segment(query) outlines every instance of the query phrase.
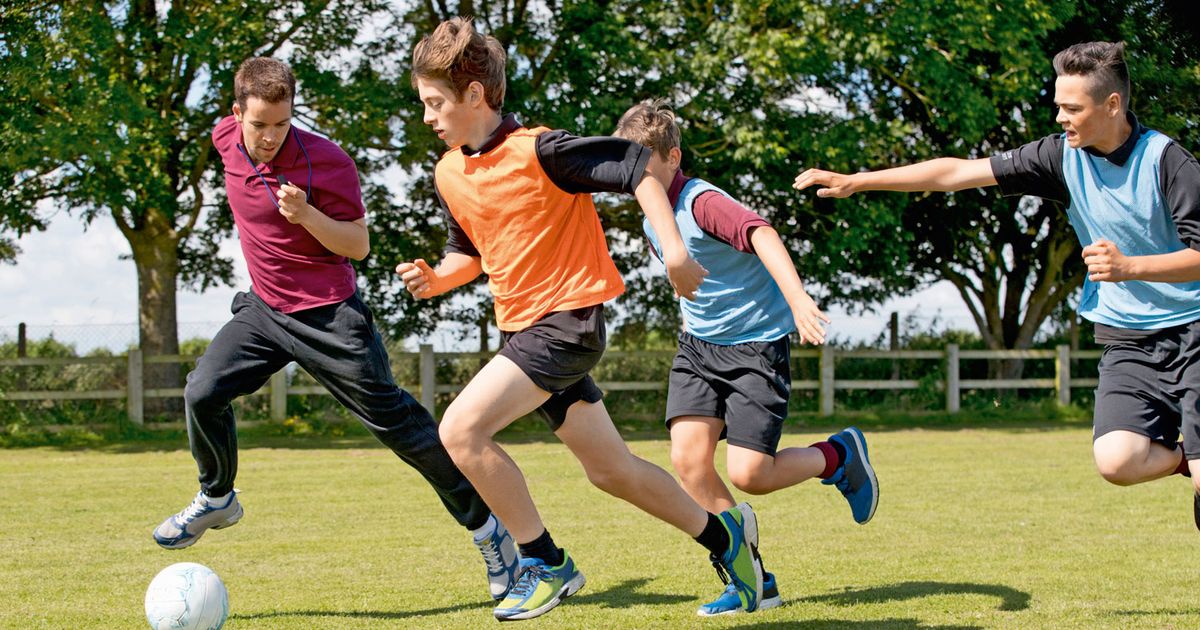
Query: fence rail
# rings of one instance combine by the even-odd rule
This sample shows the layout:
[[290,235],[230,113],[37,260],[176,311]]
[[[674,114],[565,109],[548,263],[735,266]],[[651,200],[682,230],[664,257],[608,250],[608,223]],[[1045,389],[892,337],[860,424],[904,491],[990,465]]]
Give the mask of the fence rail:
[[[972,389],[1053,389],[1059,404],[1069,404],[1071,388],[1095,387],[1099,379],[1091,377],[1077,378],[1070,373],[1072,360],[1100,358],[1101,350],[1072,350],[1066,344],[1050,349],[1016,350],[961,350],[957,344],[949,344],[942,350],[838,350],[830,346],[792,351],[795,359],[819,359],[819,379],[793,380],[792,390],[818,391],[820,414],[830,415],[834,413],[836,392],[840,390],[912,390],[923,386],[921,381],[909,379],[836,379],[837,361],[848,359],[879,359],[944,361],[946,378],[937,385],[945,391],[945,409],[953,414],[959,411],[962,391]],[[0,368],[107,364],[127,367],[127,388],[84,391],[0,391],[0,400],[21,401],[102,400],[125,399],[127,415],[135,424],[144,424],[144,399],[183,397],[183,388],[145,388],[144,369],[147,364],[177,364],[193,362],[197,357],[182,355],[145,356],[138,348],[124,356],[104,357],[0,359]],[[418,360],[419,383],[405,388],[416,391],[423,405],[433,411],[437,394],[456,393],[464,388],[464,383],[438,383],[436,365],[441,358],[489,360],[495,353],[485,352],[435,353],[431,345],[421,345],[418,353],[393,353],[396,359]],[[994,360],[998,359],[1051,360],[1055,361],[1055,376],[1051,378],[1005,379],[960,379],[960,363],[965,360]],[[281,421],[286,415],[287,395],[329,395],[323,386],[289,385],[285,369],[272,376],[267,387],[251,395],[270,395],[270,418]],[[666,390],[667,380],[645,381],[601,381],[596,384],[605,391],[643,391]],[[605,356],[612,358],[634,357],[670,359],[674,351],[610,351]]]

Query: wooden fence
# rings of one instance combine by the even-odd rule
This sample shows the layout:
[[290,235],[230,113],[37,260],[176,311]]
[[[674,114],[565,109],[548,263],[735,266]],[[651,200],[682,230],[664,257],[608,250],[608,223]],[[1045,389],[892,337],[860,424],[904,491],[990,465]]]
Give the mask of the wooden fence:
[[[942,350],[839,350],[830,346],[792,351],[793,359],[819,359],[819,378],[815,380],[792,380],[792,390],[815,390],[819,391],[820,413],[827,416],[834,413],[836,392],[840,390],[909,390],[919,388],[921,381],[908,379],[848,380],[836,378],[836,362],[846,359],[927,360],[944,362],[946,378],[939,384],[945,393],[945,409],[953,414],[959,411],[962,391],[973,389],[1053,389],[1060,404],[1069,404],[1071,388],[1096,387],[1098,378],[1075,378],[1071,372],[1071,360],[1100,358],[1101,350],[1072,350],[1065,344],[1052,349],[1014,350],[961,350],[957,344],[949,344]],[[33,401],[125,399],[128,417],[136,424],[144,423],[144,401],[148,398],[183,397],[183,388],[152,389],[144,387],[144,366],[148,364],[177,364],[193,362],[196,357],[180,355],[146,356],[136,348],[123,357],[27,358],[0,360],[0,368],[89,364],[127,365],[127,388],[89,391],[0,391],[0,400]],[[435,353],[431,345],[421,345],[418,353],[393,353],[395,359],[418,360],[419,384],[402,386],[418,394],[422,404],[433,412],[437,393],[458,393],[464,383],[437,383],[436,362],[441,358],[489,360],[494,354],[477,352]],[[1055,378],[1003,379],[960,379],[960,363],[965,360],[992,360],[997,359],[1055,360]],[[302,386],[288,385],[286,370],[281,370],[271,377],[268,387],[257,393],[270,395],[270,414],[272,419],[281,420],[286,416],[287,395],[328,395],[321,385]],[[600,381],[597,386],[606,391],[666,390],[666,378],[653,381]],[[673,351],[610,351],[605,357],[671,357]]]

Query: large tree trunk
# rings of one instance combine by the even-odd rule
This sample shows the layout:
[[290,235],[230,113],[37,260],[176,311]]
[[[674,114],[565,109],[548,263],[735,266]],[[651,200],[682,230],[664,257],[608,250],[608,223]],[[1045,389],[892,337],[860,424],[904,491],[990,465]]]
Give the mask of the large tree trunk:
[[[131,232],[130,242],[138,276],[139,344],[145,357],[179,354],[176,300],[177,280],[179,268],[177,235],[160,213],[150,211],[143,229]],[[176,363],[156,364],[146,363],[144,367],[144,389],[181,388],[182,370]],[[165,398],[146,398],[145,411],[147,415],[179,414],[183,409],[179,397]]]

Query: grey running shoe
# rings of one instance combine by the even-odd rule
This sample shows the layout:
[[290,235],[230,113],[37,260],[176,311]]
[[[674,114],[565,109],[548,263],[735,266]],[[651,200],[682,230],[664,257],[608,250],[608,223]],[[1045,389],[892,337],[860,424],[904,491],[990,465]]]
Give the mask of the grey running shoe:
[[503,600],[516,582],[520,560],[520,556],[512,537],[501,522],[493,516],[495,527],[490,534],[473,540],[483,557],[486,565],[491,596],[495,600]]
[[180,549],[193,545],[208,528],[219,529],[231,526],[237,523],[243,515],[243,510],[236,496],[236,491],[232,491],[228,497],[220,504],[215,504],[202,492],[198,493],[190,505],[180,512],[165,519],[152,534],[158,546],[169,549]]

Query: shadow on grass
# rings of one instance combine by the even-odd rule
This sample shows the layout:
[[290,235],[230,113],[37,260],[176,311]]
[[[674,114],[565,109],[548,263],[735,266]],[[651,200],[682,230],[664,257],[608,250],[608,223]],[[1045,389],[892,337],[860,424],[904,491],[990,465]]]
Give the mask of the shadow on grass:
[[736,625],[741,630],[771,629],[778,628],[793,628],[817,630],[825,629],[834,630],[981,630],[982,626],[948,625],[926,625],[919,620],[904,618],[887,618],[867,621],[854,621],[835,619],[792,620],[773,622],[768,621],[764,622]]
[[[292,610],[230,615],[230,619],[249,620],[284,618],[338,618],[380,620],[398,620],[447,614],[468,610],[477,610],[491,619],[491,604],[472,603],[410,611],[382,611]],[[627,580],[602,591],[579,594],[564,601],[566,605],[592,605],[604,608],[618,609],[639,605],[665,605],[691,601],[692,597],[669,594],[641,592],[641,588],[651,580],[644,578]]]
[[900,600],[904,600],[936,595],[973,594],[994,596],[1002,600],[998,610],[1005,611],[1018,611],[1028,609],[1031,597],[1029,594],[1003,585],[964,583],[949,583],[920,581],[902,583],[799,598],[793,601],[829,603],[842,606],[854,606],[866,603],[877,603]]

